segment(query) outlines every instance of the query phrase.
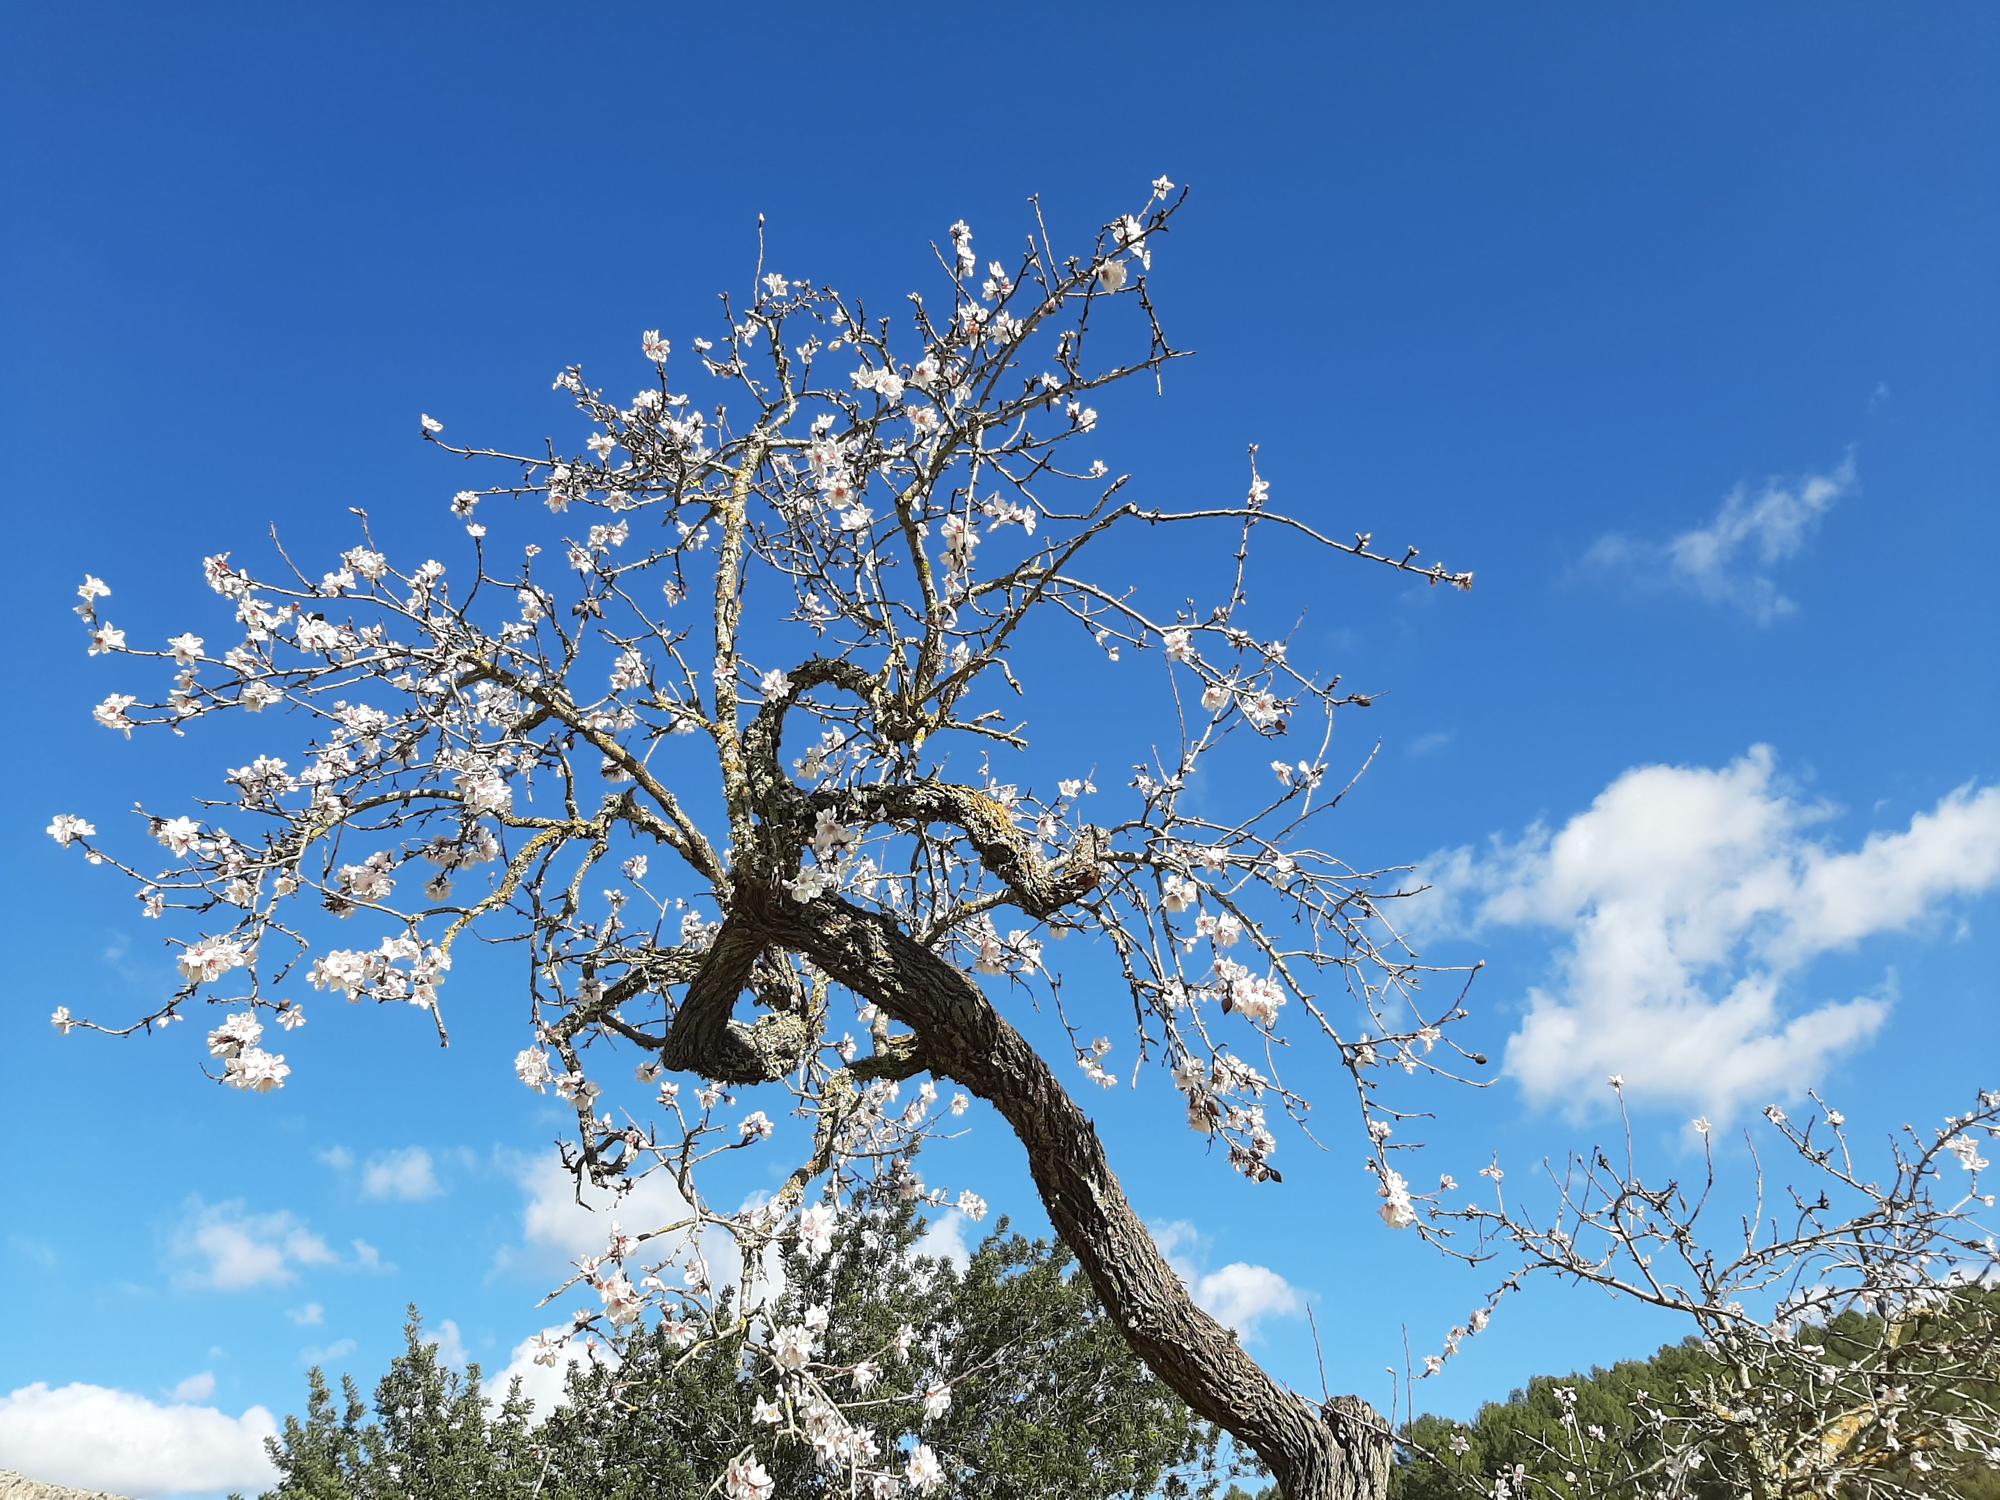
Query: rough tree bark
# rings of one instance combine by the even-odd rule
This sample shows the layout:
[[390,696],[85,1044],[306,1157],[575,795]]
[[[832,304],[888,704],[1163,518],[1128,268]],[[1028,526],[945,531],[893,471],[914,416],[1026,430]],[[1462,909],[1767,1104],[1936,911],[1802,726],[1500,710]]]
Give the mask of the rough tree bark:
[[1252,1448],[1271,1469],[1288,1500],[1375,1500],[1386,1492],[1390,1447],[1385,1422],[1365,1401],[1341,1396],[1319,1410],[1278,1383],[1245,1353],[1235,1336],[1197,1306],[1125,1196],[1088,1116],[1072,1100],[1038,1050],[996,1010],[974,981],[907,935],[889,918],[831,898],[801,905],[738,886],[736,918],[772,944],[806,957],[834,980],[868,999],[915,1033],[924,1065],[990,1102],[1010,1124],[1023,1146],[1043,1205],[1132,1348],[1192,1409]]

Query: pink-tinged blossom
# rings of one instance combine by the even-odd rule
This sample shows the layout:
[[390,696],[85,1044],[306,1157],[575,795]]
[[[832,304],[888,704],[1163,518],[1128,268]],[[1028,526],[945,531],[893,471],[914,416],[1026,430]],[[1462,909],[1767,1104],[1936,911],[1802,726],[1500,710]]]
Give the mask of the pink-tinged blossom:
[[815,1338],[809,1330],[800,1326],[792,1325],[777,1330],[772,1336],[771,1355],[781,1370],[800,1371],[811,1361],[815,1348]]
[[252,1012],[245,1011],[233,1014],[209,1034],[208,1041],[210,1055],[222,1058],[235,1057],[240,1051],[257,1044],[261,1039],[264,1030]]
[[671,353],[671,343],[662,337],[660,330],[645,330],[642,336],[642,353],[649,360],[657,364],[665,364]]
[[626,1275],[619,1273],[596,1283],[606,1314],[615,1325],[627,1325],[638,1322],[643,1308],[643,1300]]
[[971,276],[977,270],[977,258],[973,248],[972,233],[965,221],[961,220],[952,224],[949,231],[954,249],[958,273],[961,278]]
[[1269,1026],[1275,1024],[1279,1010],[1284,1003],[1285,997],[1281,988],[1273,979],[1245,973],[1234,979],[1229,989],[1233,1008],[1250,1020]]
[[513,795],[511,788],[501,775],[492,770],[480,768],[463,772],[458,776],[456,784],[468,816],[477,816],[489,814],[504,815],[511,812]]
[[125,633],[107,622],[98,626],[92,633],[88,654],[93,655],[125,650],[126,640]]
[[726,1470],[724,1484],[727,1500],[769,1500],[775,1489],[775,1482],[761,1463],[749,1458],[741,1458],[732,1462]]
[[822,856],[843,857],[853,851],[857,838],[857,830],[840,822],[828,811],[823,809],[818,813],[811,842],[816,854]]
[[67,847],[77,839],[93,836],[96,832],[94,825],[79,817],[69,814],[58,814],[47,827],[47,834],[63,847]]
[[1240,703],[1241,710],[1252,725],[1261,732],[1283,728],[1283,708],[1276,696],[1267,689],[1244,696]]
[[906,1471],[907,1481],[912,1489],[920,1493],[928,1492],[943,1482],[943,1470],[935,1454],[927,1445],[918,1444],[909,1455]]
[[184,949],[178,957],[177,962],[183,976],[193,984],[212,982],[231,970],[249,966],[250,956],[237,941],[223,936],[212,936],[203,938]]
[[246,1047],[227,1061],[223,1080],[225,1084],[250,1092],[265,1093],[280,1088],[291,1071],[282,1055],[270,1053],[260,1048]]
[[799,1224],[799,1240],[801,1252],[814,1262],[823,1259],[832,1249],[835,1220],[834,1211],[826,1204],[814,1204],[801,1213]]
[[940,524],[939,531],[944,544],[942,559],[949,571],[962,573],[971,570],[974,550],[980,542],[978,534],[965,516],[953,514],[945,517]]
[[1380,1211],[1382,1219],[1392,1228],[1401,1229],[1411,1227],[1417,1223],[1417,1214],[1409,1193],[1406,1180],[1397,1172],[1386,1168],[1381,1170],[1380,1194],[1385,1200]]
[[200,825],[190,818],[184,816],[157,822],[152,830],[158,842],[165,846],[175,857],[183,857],[200,848]]

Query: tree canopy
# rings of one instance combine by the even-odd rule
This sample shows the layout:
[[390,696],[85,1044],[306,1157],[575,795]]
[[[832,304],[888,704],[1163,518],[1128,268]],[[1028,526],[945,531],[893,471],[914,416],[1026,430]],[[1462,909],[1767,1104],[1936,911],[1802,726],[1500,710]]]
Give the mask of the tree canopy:
[[[783,1287],[763,1312],[774,1324],[816,1326],[828,1351],[868,1354],[851,1381],[878,1431],[918,1431],[952,1462],[951,1493],[988,1500],[1078,1500],[1215,1495],[1233,1469],[1219,1431],[1198,1419],[1136,1359],[1061,1245],[1022,1238],[1001,1221],[961,1266],[921,1252],[923,1223],[906,1201],[846,1218],[827,1256],[786,1255]],[[656,1325],[608,1356],[569,1364],[563,1404],[534,1412],[519,1391],[482,1390],[477,1365],[464,1374],[443,1364],[412,1309],[405,1343],[365,1406],[350,1379],[337,1400],[316,1368],[309,1376],[308,1406],[272,1445],[281,1480],[263,1500],[450,1500],[628,1500],[703,1492],[734,1458],[739,1432],[783,1421],[735,1345],[687,1339]],[[823,1429],[818,1440],[778,1450],[768,1468],[775,1495],[793,1500],[849,1494],[845,1469],[831,1466]]]

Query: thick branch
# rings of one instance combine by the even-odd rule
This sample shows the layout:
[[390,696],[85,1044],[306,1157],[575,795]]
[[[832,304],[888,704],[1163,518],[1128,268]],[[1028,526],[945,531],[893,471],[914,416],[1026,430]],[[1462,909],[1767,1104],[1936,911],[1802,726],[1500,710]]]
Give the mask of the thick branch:
[[688,988],[663,1044],[659,1060],[671,1070],[695,1072],[717,1081],[745,1085],[771,1081],[787,1074],[803,1059],[811,1041],[811,1018],[794,1010],[778,1011],[747,1025],[731,1018],[738,997],[752,984],[753,972],[766,947],[764,938],[739,917],[727,918]]
[[1197,1412],[1246,1442],[1271,1466],[1289,1500],[1374,1500],[1386,1478],[1387,1448],[1380,1419],[1356,1400],[1332,1423],[1274,1380],[1246,1355],[1232,1334],[1196,1305],[1123,1194],[1090,1120],[1067,1094],[1037,1050],[999,1014],[972,980],[903,933],[892,919],[825,898],[805,907],[784,901],[757,915],[765,937],[810,956],[832,979],[864,996],[916,1033],[931,1068],[991,1102],[1008,1121],[1028,1152],[1030,1168],[1052,1221],[1136,1353]]

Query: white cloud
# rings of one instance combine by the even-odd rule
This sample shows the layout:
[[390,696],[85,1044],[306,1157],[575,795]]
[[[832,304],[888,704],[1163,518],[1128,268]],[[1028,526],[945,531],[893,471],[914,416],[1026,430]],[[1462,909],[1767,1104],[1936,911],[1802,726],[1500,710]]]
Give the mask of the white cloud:
[[1255,1337],[1265,1317],[1298,1317],[1305,1309],[1305,1299],[1282,1275],[1265,1266],[1236,1261],[1209,1272],[1199,1270],[1199,1259],[1206,1246],[1206,1237],[1188,1221],[1162,1221],[1148,1225],[1158,1249],[1189,1290],[1196,1303],[1219,1322],[1237,1332],[1247,1342]]
[[[522,1394],[532,1403],[536,1412],[545,1415],[564,1402],[567,1367],[584,1363],[588,1358],[604,1358],[601,1346],[592,1345],[592,1354],[586,1354],[577,1343],[565,1346],[556,1365],[537,1364],[534,1357],[540,1348],[535,1337],[529,1337],[515,1346],[505,1367],[488,1376],[482,1388],[496,1399],[503,1398],[513,1380],[517,1378],[521,1381]],[[572,1331],[570,1325],[558,1325],[544,1331],[549,1336],[564,1336]]]
[[309,1346],[299,1351],[300,1364],[325,1367],[354,1354],[358,1348],[357,1341],[347,1336],[324,1346]]
[[177,1279],[183,1284],[222,1290],[242,1290],[294,1281],[298,1267],[336,1264],[339,1256],[291,1212],[249,1213],[240,1199],[208,1206],[197,1197],[189,1200],[186,1213],[170,1237],[174,1252],[184,1265]]
[[453,1367],[463,1367],[467,1362],[467,1353],[459,1327],[453,1319],[441,1320],[427,1342],[436,1348],[436,1357],[442,1365]]
[[1633,1101],[1691,1103],[1724,1116],[1747,1102],[1794,1096],[1880,1028],[1889,1007],[1885,995],[1864,995],[1800,1007],[1785,990],[1808,961],[1873,935],[1912,928],[1950,899],[1984,892],[2000,882],[2000,788],[1959,787],[1900,831],[1874,833],[1852,851],[1834,850],[1810,832],[1832,814],[1779,779],[1771,750],[1760,746],[1723,770],[1655,765],[1628,770],[1557,831],[1533,826],[1517,841],[1443,851],[1422,866],[1438,890],[1413,904],[1418,927],[1432,933],[1509,926],[1547,929],[1563,935],[1550,987],[1529,990],[1527,1015],[1507,1047],[1506,1066],[1534,1101],[1588,1108],[1610,1073],[1621,1073]]
[[1263,1318],[1297,1316],[1304,1310],[1303,1300],[1283,1276],[1265,1266],[1235,1262],[1201,1275],[1191,1288],[1196,1301],[1219,1322],[1237,1331],[1245,1339],[1253,1338]]
[[353,1153],[344,1146],[335,1145],[319,1151],[318,1158],[321,1162],[336,1172],[344,1172],[352,1168],[354,1161]]
[[1834,502],[1852,493],[1859,485],[1852,452],[1830,472],[1767,480],[1757,490],[1741,483],[1728,493],[1711,520],[1661,543],[1618,534],[1600,537],[1583,558],[1586,569],[1634,571],[1647,578],[1664,577],[1710,601],[1739,607],[1763,625],[1797,610],[1795,602],[1779,591],[1772,569],[1800,552]]
[[691,1215],[688,1203],[670,1173],[656,1172],[635,1182],[628,1193],[620,1197],[608,1191],[586,1188],[580,1194],[575,1177],[552,1155],[542,1154],[523,1159],[518,1178],[527,1195],[523,1216],[523,1241],[541,1267],[554,1271],[585,1255],[603,1255],[614,1226],[631,1233],[647,1232],[685,1221]]
[[319,1302],[309,1302],[298,1308],[287,1311],[288,1318],[295,1323],[304,1326],[318,1326],[324,1323],[324,1308]]
[[179,1402],[166,1406],[129,1392],[79,1382],[56,1388],[37,1382],[0,1397],[0,1465],[48,1482],[121,1493],[155,1496],[236,1490],[254,1493],[277,1479],[263,1449],[264,1438],[275,1435],[277,1425],[268,1409],[254,1405],[235,1418],[218,1409]]
[[373,1155],[362,1168],[361,1189],[365,1197],[401,1201],[418,1201],[439,1196],[444,1190],[436,1175],[434,1157],[423,1147],[407,1147]]
[[966,1217],[954,1208],[931,1219],[914,1247],[914,1254],[948,1262],[962,1273],[969,1265],[971,1253],[966,1241]]
[[[678,1225],[674,1233],[648,1240],[644,1251],[649,1262],[667,1257],[684,1266],[698,1255],[713,1286],[739,1286],[744,1264],[735,1240],[725,1229],[712,1224],[696,1235],[690,1223],[691,1209],[671,1174],[659,1170],[635,1181],[622,1197],[605,1190],[585,1189],[580,1196],[575,1177],[552,1155],[537,1155],[521,1159],[518,1179],[527,1195],[523,1218],[523,1245],[503,1249],[496,1260],[496,1270],[524,1264],[556,1280],[567,1275],[569,1265],[583,1256],[602,1256],[614,1227],[626,1233],[647,1234]],[[754,1300],[782,1287],[782,1257],[774,1245],[764,1254]],[[749,1209],[767,1200],[769,1194],[753,1193],[742,1206]]]
[[196,1403],[207,1400],[214,1392],[216,1381],[212,1372],[204,1371],[185,1378],[173,1388],[172,1398],[177,1404]]

